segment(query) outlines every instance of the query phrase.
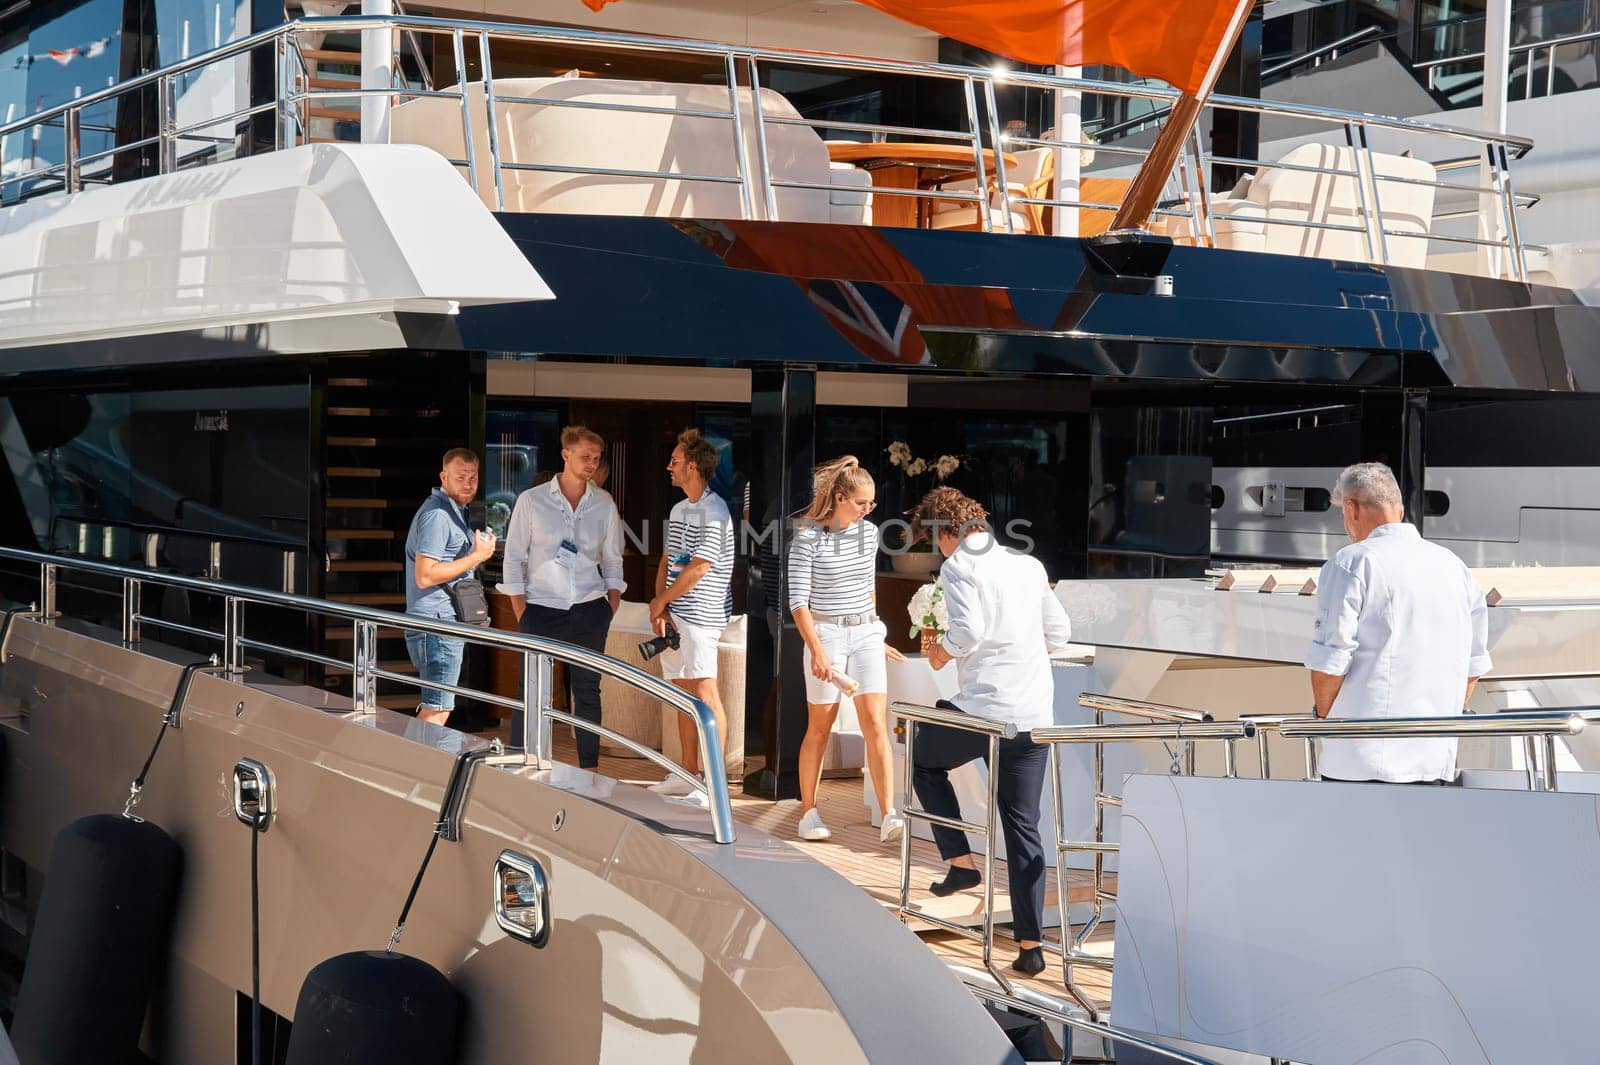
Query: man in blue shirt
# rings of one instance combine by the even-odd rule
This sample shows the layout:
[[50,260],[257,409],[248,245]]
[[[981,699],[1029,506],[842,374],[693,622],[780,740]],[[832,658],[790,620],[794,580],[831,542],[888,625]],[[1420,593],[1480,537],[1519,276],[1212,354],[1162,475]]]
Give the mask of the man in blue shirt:
[[[412,520],[405,545],[407,614],[434,619],[459,620],[445,585],[472,574],[476,567],[493,557],[496,545],[493,533],[471,531],[465,509],[478,492],[479,458],[470,450],[455,447],[444,454],[438,487],[434,489]],[[406,633],[407,651],[423,682],[458,685],[465,641],[421,632]],[[424,687],[416,716],[423,721],[444,724],[454,707],[453,692]]]

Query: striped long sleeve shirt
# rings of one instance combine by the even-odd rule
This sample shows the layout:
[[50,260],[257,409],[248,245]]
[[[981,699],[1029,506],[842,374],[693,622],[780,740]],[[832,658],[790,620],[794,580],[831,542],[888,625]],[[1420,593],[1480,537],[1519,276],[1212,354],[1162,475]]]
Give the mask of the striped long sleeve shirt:
[[791,543],[787,567],[789,604],[791,611],[804,607],[829,615],[840,616],[869,612],[874,608],[876,558],[879,545],[878,527],[866,520],[839,532],[828,530],[816,525],[808,525],[798,532]]

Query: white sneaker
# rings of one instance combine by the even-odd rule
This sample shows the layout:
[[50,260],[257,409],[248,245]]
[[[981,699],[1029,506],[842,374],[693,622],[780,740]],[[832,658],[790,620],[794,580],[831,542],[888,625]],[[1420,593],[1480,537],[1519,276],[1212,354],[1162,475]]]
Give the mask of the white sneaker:
[[696,792],[690,783],[673,774],[657,784],[650,786],[649,790],[659,795],[670,797],[682,797]]
[[904,818],[897,811],[891,810],[883,817],[880,828],[880,841],[886,843],[893,842],[899,840],[905,826]]
[[813,807],[802,816],[799,823],[798,833],[801,839],[809,841],[822,841],[831,838],[831,832],[824,823],[817,808]]
[[672,797],[675,801],[702,809],[710,809],[710,804],[707,795],[699,790],[692,790],[687,794],[680,797]]

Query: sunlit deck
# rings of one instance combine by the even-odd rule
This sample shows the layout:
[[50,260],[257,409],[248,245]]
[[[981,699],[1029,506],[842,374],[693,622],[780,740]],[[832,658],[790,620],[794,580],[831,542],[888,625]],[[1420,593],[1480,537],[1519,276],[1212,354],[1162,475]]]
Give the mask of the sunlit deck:
[[[806,842],[796,836],[801,804],[796,799],[779,802],[744,795],[738,782],[729,782],[735,818],[783,840],[836,871],[890,909],[898,903],[899,845],[882,843],[862,801],[862,780],[856,776],[824,779],[820,787],[819,807],[834,836],[826,842]],[[921,940],[948,962],[982,970],[981,947],[976,941],[941,930],[922,931]],[[925,885],[944,876],[945,866],[931,841],[912,839],[912,901],[919,904],[931,898]],[[662,779],[665,773],[648,760],[612,755],[602,751],[600,773],[623,781],[647,786]],[[1059,958],[1052,958],[1045,971],[1033,978],[1015,977],[1027,986],[1068,1001]],[[1074,971],[1077,982],[1103,1006],[1110,1001],[1110,974],[1080,966]],[[1086,871],[1074,871],[1069,880],[1069,903],[1086,904],[1092,900],[1092,875]],[[997,930],[995,957],[1006,966],[1017,951],[1006,925]],[[1110,954],[1115,927],[1108,922],[1099,928],[1089,944],[1090,952]],[[555,758],[575,764],[576,752],[571,735],[556,729]],[[997,905],[1002,902],[1007,883],[1005,862],[996,862]],[[1047,907],[1055,907],[1057,877],[1052,869],[1047,875]],[[966,892],[977,912],[979,894]]]

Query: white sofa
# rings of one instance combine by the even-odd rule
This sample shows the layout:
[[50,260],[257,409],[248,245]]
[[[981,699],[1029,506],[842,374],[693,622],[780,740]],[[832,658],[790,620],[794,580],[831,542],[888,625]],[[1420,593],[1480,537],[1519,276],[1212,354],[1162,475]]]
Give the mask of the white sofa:
[[[1350,174],[1331,174],[1264,166],[1254,174],[1246,176],[1230,194],[1210,200],[1217,247],[1346,260],[1382,262],[1375,219],[1372,223],[1373,253],[1369,253],[1366,232],[1285,224],[1269,224],[1271,220],[1363,227],[1364,223],[1358,179]],[[1381,180],[1385,177],[1435,181],[1436,169],[1426,161],[1398,155],[1372,153],[1378,201],[1387,238],[1388,262],[1396,266],[1425,267],[1435,191],[1431,186]],[[1279,161],[1294,166],[1357,171],[1353,149],[1309,143],[1295,148]],[[1416,236],[1394,236],[1395,232],[1420,234]]]
[[[739,184],[664,176],[680,174],[736,178],[739,171],[732,122],[728,119],[511,101],[516,98],[728,112],[730,93],[721,86],[590,78],[495,78],[497,138],[503,164],[540,164],[591,170],[659,171],[662,176],[633,177],[589,172],[569,173],[501,167],[504,204],[507,211],[671,217],[741,218]],[[870,177],[854,168],[834,169],[821,139],[810,127],[766,123],[767,150],[773,179],[839,187],[832,190],[776,188],[777,217],[781,220],[867,222]],[[412,99],[392,110],[391,140],[427,146],[456,161],[466,159],[460,100],[444,97]],[[487,131],[484,84],[480,81],[467,84],[477,171],[476,192],[491,209],[495,204],[495,184]],[[751,90],[738,90],[744,135],[743,149],[756,217],[763,211],[758,185],[759,161]],[[763,88],[760,95],[763,113],[770,118],[798,118],[798,113],[783,95]]]

